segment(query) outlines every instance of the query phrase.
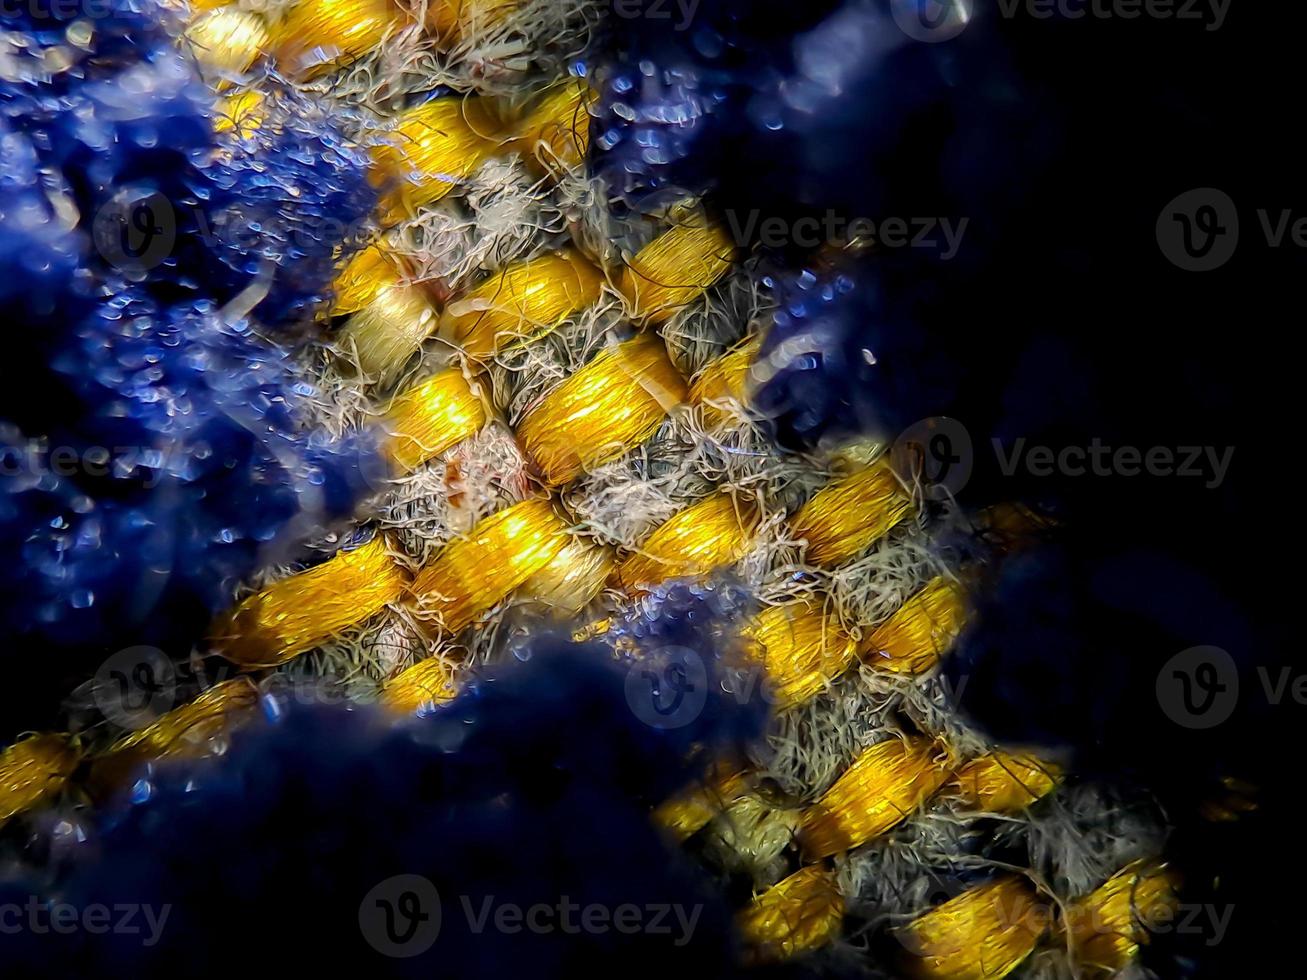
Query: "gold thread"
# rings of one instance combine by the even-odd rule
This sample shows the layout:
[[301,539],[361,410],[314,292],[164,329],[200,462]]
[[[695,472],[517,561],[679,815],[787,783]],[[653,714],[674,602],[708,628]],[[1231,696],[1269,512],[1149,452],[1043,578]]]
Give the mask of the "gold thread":
[[800,837],[805,859],[813,861],[854,848],[884,833],[905,819],[935,793],[946,781],[949,771],[939,742],[923,738],[893,738],[866,749],[853,764],[815,804],[804,813]]
[[642,544],[639,551],[626,558],[617,568],[614,579],[625,591],[636,592],[642,587],[678,577],[703,575],[716,569],[734,564],[748,551],[756,519],[751,505],[738,503],[729,494],[717,493],[683,510],[658,527]]
[[259,91],[251,89],[220,98],[215,108],[214,124],[215,132],[220,133],[231,132],[238,140],[247,138],[260,128],[263,122],[263,95]]
[[612,574],[616,561],[611,549],[573,536],[551,561],[532,576],[521,588],[522,595],[533,603],[550,607],[556,615],[570,617],[579,615],[602,590]]
[[1178,904],[1179,877],[1158,861],[1141,860],[1132,863],[1119,871],[1100,887],[1066,909],[1066,924],[1078,966],[1090,976],[1108,976],[1125,969],[1136,956],[1141,945],[1147,943],[1149,928],[1168,923]]
[[412,22],[410,16],[394,0],[298,0],[282,20],[273,26],[272,43],[280,69],[291,75],[310,77],[353,61],[380,45],[388,35]]
[[268,47],[270,38],[269,29],[263,17],[256,13],[230,8],[223,8],[199,15],[187,26],[184,36],[207,78],[212,75],[245,74]]
[[819,866],[808,866],[801,869],[754,898],[750,905],[737,915],[737,925],[745,942],[750,947],[748,959],[755,963],[777,962],[825,946],[839,935],[845,912],[845,902],[832,872]]
[[963,590],[950,579],[941,576],[934,579],[912,596],[887,620],[870,634],[859,646],[859,654],[865,662],[878,669],[899,673],[917,675],[932,669],[952,644],[965,624],[968,612]]
[[1060,768],[1033,755],[995,751],[966,763],[949,783],[954,795],[968,808],[986,813],[1017,813],[1053,791],[1062,779]]
[[396,182],[383,197],[381,208],[383,224],[394,224],[442,198],[470,176],[500,145],[497,135],[500,127],[485,105],[479,99],[451,96],[433,99],[404,113],[394,131],[392,142],[378,147],[372,152],[377,180]]
[[816,602],[803,600],[767,608],[746,625],[743,635],[752,641],[770,682],[777,710],[783,710],[810,699],[826,687],[829,681],[841,675],[855,659],[855,643]]
[[425,22],[426,30],[444,45],[448,45],[479,30],[486,30],[500,23],[512,12],[521,6],[522,0],[429,0]]
[[452,542],[430,563],[419,572],[411,590],[421,598],[424,610],[432,613],[441,627],[450,632],[457,632],[500,602],[548,564],[569,540],[568,527],[555,513],[548,499],[533,499],[516,504],[479,522],[469,534]]
[[807,540],[806,558],[814,564],[830,567],[841,565],[855,557],[881,538],[912,512],[912,503],[887,462],[883,460],[865,469],[835,481],[820,491],[796,513],[791,523],[793,536]]
[[399,284],[405,280],[409,271],[403,259],[382,243],[376,242],[357,252],[346,265],[338,276],[334,284],[335,293],[331,316],[341,316],[354,313],[367,307],[385,290]]
[[894,932],[908,951],[904,966],[908,975],[921,980],[997,980],[1010,974],[1030,955],[1046,930],[1047,922],[1035,894],[1024,880],[1013,876],[1003,876],[993,881],[967,890],[927,912]]
[[431,657],[402,670],[384,686],[379,702],[387,709],[400,714],[415,714],[427,705],[435,706],[453,699],[458,694],[453,673],[445,662],[439,657]]
[[602,351],[586,366],[551,390],[528,411],[517,427],[517,435],[527,453],[539,468],[547,486],[559,487],[595,467],[619,457],[655,433],[671,408],[685,400],[685,383],[672,364],[659,337],[644,335]]
[[368,305],[358,311],[347,321],[339,342],[341,348],[356,351],[360,368],[366,375],[384,385],[390,384],[423,342],[436,328],[437,316],[421,287],[410,284],[399,284],[381,289]]
[[568,79],[545,90],[516,129],[517,135],[509,145],[548,173],[579,166],[585,158],[589,148],[590,120],[588,109],[596,97],[594,90],[583,79]]
[[705,366],[695,378],[690,388],[689,399],[693,404],[702,406],[707,421],[716,422],[728,417],[734,407],[747,405],[751,390],[751,374],[753,363],[762,347],[761,335],[755,335]]
[[677,841],[685,841],[709,823],[715,816],[747,790],[747,778],[744,773],[728,767],[716,773],[706,783],[698,783],[668,799],[654,809],[652,816],[655,823],[669,831]]
[[19,814],[35,807],[55,796],[63,787],[78,765],[80,756],[69,740],[62,736],[50,734],[38,734],[13,744],[0,753],[0,827]]
[[363,621],[403,595],[407,577],[388,552],[384,538],[380,535],[355,550],[340,552],[322,564],[282,580],[245,599],[216,624],[212,635],[216,647],[226,658],[246,668],[268,667],[282,665],[350,626]]
[[600,271],[575,251],[569,249],[510,265],[456,301],[447,304],[439,319],[440,335],[474,358],[485,359],[515,342],[533,339],[551,331],[574,313],[598,300],[604,280]]
[[620,278],[619,289],[625,298],[633,320],[655,325],[666,321],[705,292],[726,274],[734,263],[735,249],[724,227],[701,216],[692,216],[663,233],[633,257]]
[[451,369],[437,374],[403,393],[393,400],[381,423],[388,436],[387,452],[401,471],[410,471],[480,431],[488,420],[482,400],[459,370]]

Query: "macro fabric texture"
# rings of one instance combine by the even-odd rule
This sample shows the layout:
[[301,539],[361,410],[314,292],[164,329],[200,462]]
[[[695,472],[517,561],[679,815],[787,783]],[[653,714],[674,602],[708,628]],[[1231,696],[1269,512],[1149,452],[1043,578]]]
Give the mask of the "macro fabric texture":
[[[449,975],[956,978],[1260,976],[1290,945],[1299,885],[1289,791],[1294,764],[1293,516],[1274,486],[1295,362],[1245,334],[1251,309],[1303,264],[1283,232],[1300,181],[1266,142],[1284,126],[1266,91],[1240,100],[1212,64],[1280,41],[1246,36],[1225,4],[1127,17],[1129,4],[991,5],[961,0],[176,0],[86,0],[5,8],[0,31],[0,302],[12,345],[0,364],[0,607],[9,636],[0,666],[0,960],[21,976]],[[1260,194],[1233,259],[1209,257]]]

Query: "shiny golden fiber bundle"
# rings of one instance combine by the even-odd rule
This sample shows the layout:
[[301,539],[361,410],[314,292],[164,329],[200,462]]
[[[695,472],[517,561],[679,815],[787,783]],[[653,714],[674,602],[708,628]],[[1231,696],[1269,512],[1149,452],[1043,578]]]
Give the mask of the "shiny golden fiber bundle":
[[331,316],[340,316],[354,313],[367,307],[385,290],[398,284],[405,280],[409,271],[401,257],[381,243],[374,243],[354,254],[334,282],[334,300]]
[[916,675],[932,669],[957,637],[966,621],[967,609],[965,597],[960,587],[953,581],[941,576],[934,579],[907,600],[895,613],[860,644],[860,656],[873,667],[893,672]]
[[387,453],[401,470],[410,471],[480,431],[487,419],[483,402],[459,370],[451,369],[437,374],[401,394],[393,400],[381,424],[387,436]]
[[206,76],[223,75],[239,75],[245,73],[268,48],[271,37],[266,20],[260,14],[232,8],[223,8],[199,15],[187,27],[184,37]]
[[439,319],[439,334],[474,358],[487,358],[514,342],[531,339],[553,330],[572,314],[593,304],[599,297],[604,280],[599,270],[577,252],[570,249],[510,265],[457,300],[447,304]]
[[382,201],[382,222],[391,225],[442,198],[470,176],[500,146],[498,122],[479,99],[451,96],[433,99],[404,113],[391,136],[391,142],[372,151],[377,179],[392,184]]
[[211,638],[224,657],[247,668],[270,667],[285,663],[345,629],[364,620],[404,595],[407,576],[388,553],[385,539],[380,536],[351,551],[342,551],[323,564],[281,580],[242,601],[235,609],[216,624]]
[[1012,973],[1034,950],[1046,929],[1046,918],[1034,892],[1023,879],[1006,876],[970,889],[923,914],[894,933],[908,952],[903,965],[911,976],[928,980],[997,980]]
[[584,79],[569,79],[545,91],[516,128],[516,136],[509,145],[549,172],[578,166],[585,158],[588,151],[591,121],[588,107],[595,101],[596,93]]
[[805,858],[813,861],[854,848],[884,833],[908,817],[937,791],[948,778],[949,770],[940,743],[926,738],[895,739],[879,743],[864,751],[817,803],[804,813],[801,842]]
[[263,124],[263,95],[255,90],[246,90],[221,98],[217,104],[214,119],[215,132],[220,133],[231,132],[239,139],[248,138]]
[[1110,976],[1126,968],[1138,953],[1140,945],[1147,942],[1149,928],[1169,923],[1178,903],[1179,878],[1161,863],[1138,860],[1118,872],[1098,889],[1066,909],[1066,922],[1077,964],[1088,976]]
[[843,673],[854,660],[856,654],[854,642],[816,602],[800,601],[766,608],[745,627],[744,634],[751,641],[771,684],[778,711],[803,702],[818,694],[833,679]]
[[790,525],[793,536],[807,540],[807,559],[815,564],[830,567],[841,565],[855,557],[882,537],[911,513],[912,503],[887,462],[883,460],[865,469],[836,481],[821,490],[796,513]]
[[641,545],[639,551],[626,558],[617,569],[615,577],[620,587],[633,592],[644,586],[679,577],[704,575],[716,569],[732,565],[742,557],[748,549],[756,519],[752,508],[723,493],[718,493],[686,508],[657,528]]
[[338,342],[342,349],[353,352],[364,374],[384,385],[391,383],[410,358],[434,331],[438,322],[436,313],[423,289],[415,284],[399,284],[382,288],[368,304],[353,315],[347,323]]
[[566,617],[577,616],[600,593],[613,573],[615,558],[611,549],[577,537],[571,537],[568,541],[548,563],[522,585],[522,594],[534,603],[548,607],[557,615]]
[[413,22],[411,16],[394,0],[299,0],[273,28],[272,43],[281,70],[291,75],[310,76],[351,62],[381,44],[388,35]]
[[389,710],[402,714],[414,714],[426,705],[438,705],[454,698],[457,692],[453,674],[448,665],[438,657],[430,657],[403,670],[385,685],[379,702]]
[[1016,813],[1050,793],[1060,783],[1061,773],[1059,767],[1031,755],[996,751],[968,762],[959,770],[952,781],[956,788],[955,794],[968,808],[989,813]]
[[533,499],[516,504],[479,522],[469,534],[452,542],[430,563],[419,572],[412,588],[446,631],[455,632],[470,624],[476,617],[490,610],[547,565],[569,541],[568,526],[555,514],[548,499]]
[[750,947],[750,959],[756,962],[776,962],[825,946],[839,935],[845,912],[845,903],[833,873],[819,866],[812,865],[799,870],[756,897],[737,917],[737,925],[744,940]]
[[618,285],[635,320],[651,324],[659,324],[669,319],[721,279],[733,265],[736,251],[724,227],[696,215],[681,222],[659,236],[632,258]]
[[443,42],[449,43],[470,32],[495,26],[522,4],[523,0],[428,0],[425,23],[428,32]]
[[516,429],[519,440],[549,486],[558,487],[580,476],[584,471],[619,457],[654,434],[671,409],[685,400],[684,380],[668,358],[662,341],[656,336],[644,335],[601,351],[589,364],[551,390],[529,410]]
[[689,397],[692,403],[703,407],[711,419],[719,419],[732,403],[743,405],[747,403],[750,392],[750,379],[752,365],[762,347],[762,336],[754,335],[721,357],[714,360],[701,370],[691,386]]
[[44,734],[33,736],[10,746],[0,753],[0,827],[15,816],[49,799],[60,791],[78,765],[80,756],[69,741],[61,736]]
[[698,784],[670,798],[654,809],[653,816],[654,822],[668,830],[677,840],[685,841],[709,823],[723,809],[747,791],[748,783],[744,773],[728,768],[719,772],[706,783]]

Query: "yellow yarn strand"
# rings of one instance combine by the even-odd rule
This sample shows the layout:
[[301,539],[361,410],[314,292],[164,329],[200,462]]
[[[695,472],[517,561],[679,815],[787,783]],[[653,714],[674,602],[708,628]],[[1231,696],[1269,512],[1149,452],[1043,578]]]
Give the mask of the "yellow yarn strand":
[[895,739],[876,744],[865,751],[815,805],[805,811],[800,837],[805,859],[814,861],[854,848],[885,833],[911,815],[944,784],[950,773],[939,742],[921,738]]
[[207,78],[213,81],[222,81],[215,76],[244,74],[268,47],[271,36],[266,22],[260,14],[224,7],[196,17],[186,29],[184,37]]
[[487,421],[484,403],[459,370],[449,370],[437,374],[395,398],[380,424],[388,437],[387,452],[401,471],[410,471],[480,431]]
[[1060,767],[1032,755],[996,751],[966,763],[957,773],[951,782],[955,797],[969,809],[990,813],[1010,814],[1019,812],[1054,790],[1062,780]]
[[532,576],[521,588],[521,595],[533,603],[548,607],[556,616],[573,617],[579,615],[600,593],[612,574],[615,564],[615,558],[611,549],[574,537],[541,569]]
[[384,707],[399,714],[413,714],[427,706],[436,706],[453,699],[458,694],[453,675],[448,665],[440,657],[430,657],[403,670],[384,686],[380,702]]
[[845,902],[832,872],[818,866],[808,866],[791,875],[758,896],[737,916],[737,925],[744,940],[750,947],[749,959],[756,963],[782,961],[805,952],[823,947],[839,935],[845,912]]
[[808,700],[823,690],[829,681],[841,675],[856,658],[853,640],[842,632],[832,617],[826,615],[817,602],[799,601],[767,608],[745,627],[744,634],[752,643],[770,681],[777,710],[783,710]]
[[389,554],[384,538],[380,536],[352,551],[338,553],[325,563],[280,581],[245,599],[215,626],[212,636],[216,648],[228,659],[246,668],[270,667],[284,664],[343,630],[368,618],[405,594],[406,575]]
[[31,736],[12,745],[0,753],[0,827],[18,814],[28,811],[53,797],[62,789],[79,763],[79,754],[65,737],[49,734]]
[[633,257],[621,277],[619,286],[634,320],[655,325],[666,321],[709,289],[729,271],[734,261],[736,251],[724,227],[694,215],[662,234]]
[[956,583],[942,576],[934,579],[910,598],[886,621],[869,635],[859,646],[859,654],[871,667],[892,672],[915,675],[929,671],[939,662],[940,656],[948,650],[967,621],[967,608],[964,593]]
[[367,307],[385,290],[399,284],[405,280],[409,271],[403,260],[388,247],[380,243],[373,243],[355,254],[340,273],[334,284],[335,296],[331,316],[340,316],[354,313]]
[[704,575],[716,569],[732,565],[746,554],[756,519],[750,506],[738,503],[728,494],[716,494],[681,511],[655,530],[640,547],[639,552],[631,555],[619,565],[614,578],[621,587],[631,592],[670,578]]
[[422,288],[412,284],[398,284],[381,289],[368,304],[353,315],[347,323],[338,342],[343,350],[355,352],[361,371],[384,386],[394,381],[409,359],[437,327],[437,316]]
[[895,933],[908,952],[903,965],[910,976],[924,980],[997,980],[1010,974],[1030,955],[1046,930],[1047,920],[1034,892],[1023,879],[1006,876],[970,889],[918,917]]
[[310,77],[353,61],[380,45],[387,36],[412,22],[411,16],[392,0],[298,0],[282,20],[275,24],[272,31],[272,44],[281,70],[291,76]]
[[791,523],[792,534],[807,541],[807,559],[815,564],[831,568],[848,562],[879,540],[912,512],[912,503],[887,462],[883,460],[865,469],[836,481],[821,490],[797,512]]
[[459,299],[447,304],[439,319],[439,334],[473,358],[484,359],[504,349],[513,342],[533,339],[554,329],[572,314],[589,306],[598,299],[604,281],[601,272],[575,251],[569,250],[510,265]]
[[699,372],[690,388],[689,399],[692,403],[703,407],[705,418],[711,423],[726,418],[733,407],[747,405],[750,393],[752,365],[762,347],[762,336],[755,335],[722,356],[712,361]]
[[430,563],[419,572],[413,585],[414,594],[421,597],[424,609],[433,614],[442,628],[455,633],[495,606],[547,565],[569,541],[568,526],[554,513],[551,503],[545,499],[534,499],[519,503],[479,522],[469,534],[452,542]]
[[589,149],[590,124],[589,106],[596,100],[596,93],[585,80],[569,79],[547,89],[539,98],[516,129],[517,136],[508,144],[546,172],[551,173],[580,166]]
[[1104,885],[1066,909],[1066,922],[1077,964],[1086,975],[1095,977],[1112,975],[1126,968],[1136,956],[1141,945],[1147,943],[1149,927],[1168,923],[1178,903],[1179,878],[1163,864],[1153,861],[1136,861],[1114,875]]
[[672,408],[684,401],[685,383],[667,356],[663,343],[655,336],[646,335],[603,350],[589,364],[550,391],[530,409],[517,427],[517,437],[549,486],[558,488],[586,471],[623,455],[653,434]]

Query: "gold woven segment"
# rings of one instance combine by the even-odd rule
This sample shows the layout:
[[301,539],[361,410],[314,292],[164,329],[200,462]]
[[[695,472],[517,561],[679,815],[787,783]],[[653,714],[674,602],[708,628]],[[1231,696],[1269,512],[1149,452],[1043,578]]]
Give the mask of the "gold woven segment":
[[732,769],[718,773],[704,783],[698,783],[670,798],[654,809],[652,816],[655,823],[669,831],[679,841],[687,840],[710,822],[715,816],[747,790],[747,776],[742,772]]
[[1006,876],[970,889],[923,914],[894,933],[907,951],[903,964],[906,974],[923,980],[997,980],[1010,974],[1030,955],[1046,931],[1047,917],[1034,892],[1022,878]]
[[816,565],[832,567],[844,564],[858,555],[886,534],[912,512],[912,502],[885,459],[867,468],[835,481],[821,490],[796,513],[790,525],[793,537],[807,540],[806,558]]
[[692,404],[703,406],[705,415],[711,421],[727,416],[734,406],[748,404],[752,364],[762,348],[762,335],[754,335],[730,351],[706,365],[695,378],[690,388],[689,399]]
[[230,132],[237,138],[243,139],[249,137],[263,124],[263,95],[256,90],[244,90],[218,99],[215,105],[214,122],[215,132],[220,134]]
[[972,760],[961,767],[950,783],[950,791],[967,808],[981,812],[1010,814],[1019,812],[1054,790],[1061,781],[1061,768],[1033,755],[996,751]]
[[371,616],[404,595],[408,577],[388,553],[385,539],[381,535],[355,550],[339,553],[320,565],[280,581],[245,599],[217,623],[212,632],[213,643],[222,655],[245,668],[271,667],[283,664],[348,627]]
[[66,783],[79,763],[80,755],[66,737],[50,734],[38,734],[15,743],[0,753],[0,827],[17,815],[41,804],[56,795]]
[[440,657],[429,657],[401,671],[384,686],[379,702],[387,709],[400,714],[414,714],[426,705],[438,705],[455,698],[457,690],[453,674],[449,666]]
[[395,398],[381,421],[382,430],[387,434],[386,451],[401,471],[410,471],[479,432],[488,419],[482,400],[459,370],[452,369],[438,373]]
[[634,320],[649,324],[661,324],[699,297],[726,274],[734,262],[736,250],[723,226],[696,215],[687,218],[659,236],[633,257],[621,277],[619,286]]
[[864,751],[818,802],[804,812],[800,839],[805,859],[810,862],[849,850],[885,833],[911,815],[944,784],[951,772],[940,743],[930,739],[914,737],[881,742]]
[[392,134],[391,142],[373,150],[373,158],[377,178],[393,184],[382,199],[382,223],[393,224],[439,200],[468,178],[501,145],[500,124],[487,105],[474,98],[450,96],[433,99],[404,113]]
[[478,30],[484,30],[498,24],[511,12],[522,5],[523,0],[428,0],[425,24],[427,31],[436,38],[447,44]]
[[508,145],[547,172],[577,167],[586,158],[590,140],[590,105],[596,100],[596,93],[585,80],[570,78],[547,89],[538,99],[516,129],[516,136]]
[[737,917],[737,926],[743,939],[749,948],[749,959],[756,963],[777,962],[826,945],[839,935],[845,912],[845,902],[832,872],[819,866],[811,865],[799,870],[756,897]]
[[469,534],[452,542],[417,574],[411,590],[421,599],[423,608],[447,631],[455,633],[495,606],[546,566],[569,541],[568,525],[558,517],[547,499],[533,499],[516,504],[479,522]]
[[388,35],[412,22],[411,16],[395,0],[298,0],[285,15],[272,25],[271,44],[281,71],[294,76],[309,77],[353,61],[379,45]]
[[615,584],[629,592],[672,578],[703,575],[736,562],[747,552],[756,522],[756,517],[751,507],[724,493],[718,493],[686,508],[658,527],[642,544],[639,551],[628,556],[618,567],[615,574]]
[[1178,904],[1179,877],[1160,862],[1143,860],[1132,863],[1114,875],[1102,886],[1066,909],[1065,919],[1077,965],[1085,975],[1095,977],[1110,976],[1126,968],[1138,953],[1141,944],[1147,943],[1149,927],[1168,924]]
[[398,283],[380,289],[372,299],[348,320],[337,344],[343,349],[355,352],[360,368],[364,374],[383,385],[393,382],[409,359],[435,330],[438,322],[437,316],[422,286],[409,283]]
[[942,576],[934,579],[912,596],[887,620],[859,644],[859,656],[873,667],[891,672],[915,675],[927,672],[934,667],[962,630],[967,618],[966,599],[960,585]]
[[265,18],[258,13],[230,8],[222,8],[198,14],[185,29],[184,37],[207,78],[215,74],[244,74],[269,46],[271,35]]
[[783,710],[808,700],[823,690],[831,680],[842,674],[856,658],[855,644],[817,602],[803,600],[767,608],[744,627],[743,634],[750,642],[769,679],[777,710]]
[[334,284],[334,302],[331,312],[332,317],[354,313],[370,305],[381,292],[402,282],[407,278],[409,270],[403,259],[382,243],[374,242],[354,255],[337,277]]
[[570,537],[567,542],[547,564],[529,578],[520,589],[522,596],[532,602],[549,608],[557,615],[565,617],[576,616],[599,595],[611,577],[616,563],[612,549],[578,537]]
[[685,400],[685,383],[667,356],[663,342],[656,336],[645,335],[603,350],[587,365],[551,390],[529,410],[516,429],[520,443],[539,469],[547,486],[560,487],[588,470],[619,457],[654,434],[671,409]]
[[593,304],[599,297],[604,280],[600,270],[574,250],[567,250],[512,264],[456,301],[447,304],[438,321],[439,334],[473,358],[484,359],[514,343],[536,338],[554,329],[572,314]]

